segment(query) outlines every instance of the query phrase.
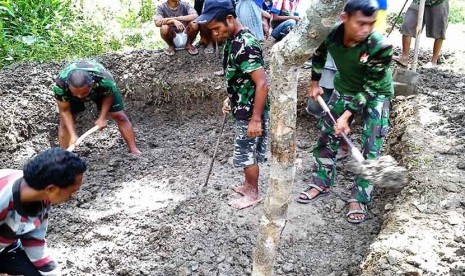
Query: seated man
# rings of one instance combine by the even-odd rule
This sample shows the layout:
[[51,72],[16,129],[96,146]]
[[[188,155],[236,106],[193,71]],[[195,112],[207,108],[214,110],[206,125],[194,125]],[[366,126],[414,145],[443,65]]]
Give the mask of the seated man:
[[278,41],[284,38],[297,23],[300,19],[299,15],[297,11],[299,0],[273,0],[272,5],[271,11],[272,18],[271,23],[272,31],[271,36]]
[[196,47],[192,45],[199,31],[199,26],[192,21],[198,17],[198,15],[196,11],[189,2],[187,2],[176,0],[168,0],[157,7],[157,12],[155,18],[155,25],[160,28],[161,38],[168,44],[168,48],[163,51],[169,56],[175,55],[175,48],[185,48],[189,54],[194,55],[198,54],[198,51]]
[[[200,38],[199,45],[201,45],[205,46],[205,48],[204,53],[209,54],[213,54],[215,53],[214,42],[216,42],[216,38],[213,38],[211,31],[207,29],[204,25],[199,25]],[[204,2],[206,0],[194,0],[194,8],[199,16],[200,15],[201,15],[203,10]]]
[[60,146],[66,148],[76,143],[77,137],[74,124],[76,114],[85,110],[84,102],[92,100],[96,103],[100,113],[99,117],[94,123],[101,128],[106,127],[107,123],[106,117],[108,113],[114,121],[115,120],[122,135],[128,146],[131,153],[136,154],[142,153],[136,148],[133,126],[125,114],[122,97],[110,72],[101,64],[94,61],[86,61],[82,60],[68,65],[60,71],[53,89],[60,114],[60,121],[58,134]]
[[68,201],[79,189],[83,180],[83,175],[86,170],[86,163],[76,155],[61,148],[54,148],[42,152],[26,164],[22,170],[0,170],[0,274],[37,276],[35,275],[61,275],[59,268],[48,252],[45,237],[48,220],[48,213],[52,205],[57,205]]

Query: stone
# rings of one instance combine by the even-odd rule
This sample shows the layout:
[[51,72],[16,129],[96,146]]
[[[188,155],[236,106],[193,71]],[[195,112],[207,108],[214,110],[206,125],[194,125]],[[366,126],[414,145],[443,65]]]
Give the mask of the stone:
[[334,211],[337,213],[339,213],[345,208],[346,204],[346,202],[340,199],[337,199],[335,203]]
[[191,271],[197,271],[199,267],[199,264],[197,262],[193,261],[191,263],[190,261],[190,265],[189,263]]
[[461,170],[465,170],[465,161],[459,161],[461,162],[457,163],[456,167]]
[[457,212],[453,211],[449,213],[448,216],[447,220],[450,225],[457,225],[461,223],[462,223],[463,219]]
[[447,191],[449,192],[453,192],[455,193],[459,191],[459,189],[457,185],[453,183],[449,182],[446,182],[442,184],[442,188]]
[[385,211],[389,211],[393,209],[394,209],[394,205],[391,203],[387,203],[384,208]]
[[293,271],[294,269],[293,264],[289,263],[285,263],[282,268],[282,269],[284,273],[289,273]]
[[404,257],[404,255],[400,252],[396,250],[389,250],[387,257],[389,264],[394,265],[398,264]]

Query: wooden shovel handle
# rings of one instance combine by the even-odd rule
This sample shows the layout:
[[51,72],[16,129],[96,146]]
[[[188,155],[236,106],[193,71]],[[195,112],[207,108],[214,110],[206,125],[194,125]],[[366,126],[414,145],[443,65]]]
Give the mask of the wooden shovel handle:
[[[341,136],[345,142],[346,142],[350,149],[353,157],[359,162],[363,162],[364,158],[361,152],[356,147],[352,142],[348,136],[343,132],[341,132]],[[320,105],[322,108],[331,119],[335,125],[337,123],[335,119],[331,113],[329,108],[321,96],[318,96],[317,100]]]
[[96,131],[100,129],[98,125],[95,125],[95,126],[88,130],[78,138],[74,144],[70,145],[67,149],[67,151],[74,151],[74,150],[76,147],[78,145],[88,136]]

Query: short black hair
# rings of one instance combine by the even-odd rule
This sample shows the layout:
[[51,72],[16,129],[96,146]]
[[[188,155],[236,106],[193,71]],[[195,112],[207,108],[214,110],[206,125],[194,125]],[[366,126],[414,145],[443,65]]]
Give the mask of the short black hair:
[[227,22],[226,18],[230,15],[231,15],[235,18],[237,18],[237,14],[236,14],[235,10],[230,10],[232,11],[223,11],[217,14],[213,19],[219,22],[223,22],[224,25],[227,26]]
[[23,166],[23,178],[29,186],[37,190],[42,190],[51,184],[55,185],[61,188],[65,188],[74,184],[77,175],[84,173],[87,168],[86,162],[75,154],[60,148],[54,148],[43,151]]
[[360,11],[366,16],[372,16],[375,12],[379,10],[379,6],[377,1],[375,0],[349,0],[346,4],[344,8],[344,12],[349,13],[347,14],[352,15],[358,11]]
[[68,84],[69,84],[74,87],[79,88],[86,86],[90,86],[92,83],[93,79],[91,75],[86,71],[82,70],[74,70],[69,73],[68,78]]

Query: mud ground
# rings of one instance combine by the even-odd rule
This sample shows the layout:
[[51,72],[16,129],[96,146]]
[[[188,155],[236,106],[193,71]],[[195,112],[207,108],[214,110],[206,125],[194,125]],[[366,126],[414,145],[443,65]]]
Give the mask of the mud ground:
[[[251,275],[252,255],[262,204],[247,210],[237,211],[227,205],[228,200],[237,196],[229,188],[243,181],[241,171],[232,167],[233,120],[227,121],[215,164],[206,192],[198,191],[205,178],[221,122],[220,103],[223,96],[223,81],[212,73],[221,67],[217,59],[202,55],[193,58],[181,53],[172,59],[151,50],[101,56],[97,58],[114,73],[125,99],[127,112],[135,127],[138,145],[144,154],[138,158],[128,154],[115,124],[111,123],[107,129],[88,138],[76,152],[88,161],[89,167],[83,187],[75,199],[52,210],[48,236],[49,246],[67,275]],[[410,185],[402,190],[377,190],[370,211],[370,220],[358,226],[348,224],[345,219],[346,206],[344,200],[348,198],[351,176],[340,162],[336,185],[331,194],[308,205],[292,202],[275,269],[277,275],[461,275],[465,274],[464,215],[464,168],[465,75],[463,70],[423,70],[420,94],[413,98],[399,98],[394,101],[393,130],[386,144],[385,152],[395,155],[410,171]],[[56,144],[58,115],[50,88],[53,78],[64,63],[22,64],[0,71],[0,132],[0,164],[2,168],[18,168],[35,153]],[[310,180],[312,159],[311,150],[317,139],[316,120],[301,112],[298,121],[297,171],[293,193],[295,198]],[[97,112],[89,105],[88,111],[78,118],[79,134],[91,127]],[[261,166],[260,190],[265,193],[268,183],[269,166]],[[302,70],[298,93],[304,96],[310,71]],[[445,62],[452,69],[462,53],[449,54]],[[357,139],[360,127],[355,125],[353,140]]]

